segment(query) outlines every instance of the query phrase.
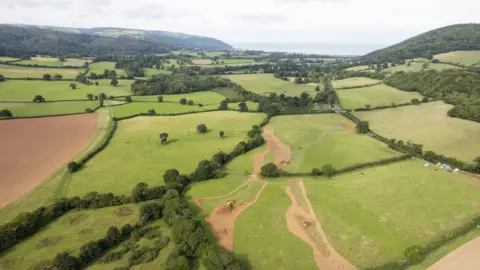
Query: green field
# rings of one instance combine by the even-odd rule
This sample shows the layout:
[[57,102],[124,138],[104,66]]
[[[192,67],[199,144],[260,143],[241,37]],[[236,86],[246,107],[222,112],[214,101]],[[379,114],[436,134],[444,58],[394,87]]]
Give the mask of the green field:
[[[264,118],[264,114],[241,113],[228,111],[222,111],[170,117],[139,117],[119,122],[116,133],[108,147],[97,155],[81,170],[70,179],[65,195],[69,196],[80,195],[93,190],[100,192],[112,192],[116,194],[130,194],[133,187],[139,182],[144,182],[150,185],[158,185],[163,184],[162,176],[166,169],[176,168],[182,173],[189,174],[195,169],[199,161],[210,157],[221,150],[229,153],[238,142],[244,139],[247,131],[255,124],[259,124]],[[207,125],[210,131],[205,134],[199,134],[196,130],[197,125],[202,123]],[[159,134],[166,131],[169,135],[169,143],[165,145],[160,144]],[[227,134],[223,140],[218,134],[221,129]],[[125,106],[112,107],[120,108]]]
[[31,102],[27,103],[18,103],[0,102],[0,110],[5,109],[9,109],[12,113],[14,117],[25,117],[36,116],[51,115],[62,114],[79,113],[83,113],[88,108],[93,109],[99,105],[99,101],[70,101],[66,102],[57,102],[35,103]]
[[108,96],[130,95],[130,84],[134,81],[124,80],[119,80],[119,85],[116,87],[110,85],[108,81],[104,80],[99,80],[99,86],[83,84],[76,82],[77,88],[74,90],[68,86],[73,82],[65,81],[39,81],[17,80],[12,80],[0,83],[0,101],[31,101],[37,95],[42,95],[47,101],[60,100],[87,99],[87,94],[97,95],[101,93],[105,93]]
[[[194,104],[199,105],[197,104],[210,105],[216,105],[218,106],[221,101],[225,99],[225,97],[217,93],[208,91],[204,91],[200,92],[197,92],[185,94],[166,95],[162,95],[164,101],[171,102],[175,102],[177,103],[183,98],[194,101]],[[154,96],[134,96],[131,98],[135,101],[157,101],[159,94]]]
[[[390,67],[386,69],[382,70],[392,73],[400,71],[410,72],[418,72],[424,70],[423,65],[423,63],[419,62],[412,62],[410,66],[407,66],[407,64],[402,65],[398,65],[394,67]],[[428,67],[425,69],[431,69],[439,71],[446,69],[459,69],[459,67],[447,64],[437,63],[428,63]]]
[[434,58],[439,60],[443,62],[447,62],[454,63],[467,66],[471,66],[480,63],[480,51],[453,51],[451,52],[435,55]]
[[119,118],[120,117],[124,117],[142,113],[147,113],[150,109],[154,109],[157,114],[175,114],[193,112],[197,112],[214,109],[219,106],[212,106],[214,105],[200,107],[197,105],[184,105],[176,103],[169,103],[147,102],[132,102],[124,105],[112,107],[112,116]]
[[334,88],[339,89],[339,88],[352,87],[368,85],[375,84],[381,82],[378,80],[372,79],[365,77],[351,77],[353,78],[349,78],[340,80],[336,80],[332,81],[332,84]]
[[[369,66],[367,65],[363,65],[361,66],[357,66],[348,68],[345,70],[352,71],[358,71],[369,70]],[[370,70],[373,71],[375,70]]]
[[103,208],[94,210],[87,210],[69,213],[61,217],[30,237],[16,245],[13,249],[0,258],[0,268],[5,270],[16,269],[40,269],[35,267],[48,261],[53,259],[57,253],[69,251],[78,256],[78,252],[81,246],[92,240],[96,240],[104,237],[109,227],[114,226],[120,227],[126,224],[134,225],[138,221],[139,213],[137,205],[123,205],[125,206]]
[[126,73],[124,69],[115,69],[115,62],[97,62],[95,63],[91,63],[89,66],[89,74],[93,72],[97,74],[103,74],[105,69],[111,70],[115,70],[118,77],[123,75],[126,76]]
[[306,92],[312,95],[315,93],[315,86],[302,84],[296,84],[288,81],[284,81],[280,79],[275,78],[272,74],[246,74],[242,75],[229,75],[223,76],[240,85],[247,90],[260,94],[267,95],[271,93],[284,94],[288,96],[299,96],[302,92]]
[[336,250],[356,266],[362,268],[402,257],[405,249],[413,245],[423,245],[442,234],[462,225],[473,217],[479,214],[480,190],[475,182],[461,175],[444,171],[436,171],[430,167],[424,167],[424,162],[419,160],[411,160],[362,170],[363,174],[355,172],[334,177],[332,180],[304,179],[310,201],[329,240]]
[[64,62],[60,62],[59,58],[43,57],[33,57],[29,60],[23,60],[16,62],[17,64],[30,65],[39,65],[56,67],[69,66],[74,66],[83,67],[86,61],[87,62],[91,62],[91,60],[72,58],[66,58]]
[[359,118],[370,122],[370,128],[382,135],[391,138],[400,139],[406,141],[411,140],[416,143],[424,144],[424,151],[431,150],[448,156],[452,156],[465,161],[471,161],[476,157],[480,155],[480,124],[471,121],[454,118],[447,116],[447,111],[453,107],[442,102],[431,102],[426,104],[422,104],[418,106],[409,106],[377,111],[355,113]]
[[14,61],[19,60],[19,58],[7,57],[2,56],[1,58],[0,56],[0,61]]
[[290,164],[284,169],[289,172],[301,172],[308,173],[314,168],[319,168],[326,164],[331,164],[337,169],[358,163],[363,163],[396,156],[399,155],[392,151],[385,145],[366,135],[360,135],[351,129],[345,129],[343,125],[353,125],[349,120],[339,115],[333,114],[325,114],[323,115],[278,116],[271,119],[270,123],[274,128],[276,136],[291,147],[292,153]]
[[153,75],[164,74],[170,74],[171,72],[164,69],[158,69],[148,68],[144,68],[144,76],[147,77],[152,77]]
[[410,92],[402,91],[392,87],[383,84],[347,90],[341,90],[337,91],[341,106],[345,109],[349,109],[364,108],[368,103],[373,108],[377,106],[382,106],[391,105],[391,103],[401,104],[410,102],[414,98],[421,100],[422,96],[416,92]]
[[215,92],[219,94],[224,96],[226,98],[231,99],[244,100],[244,97],[230,88],[215,88],[209,91]]
[[52,76],[56,74],[60,74],[66,79],[72,79],[80,73],[85,71],[83,68],[74,69],[54,68],[42,68],[24,67],[8,65],[0,65],[0,74],[1,74],[8,78],[28,78],[26,77],[35,78],[42,78],[44,74],[49,74]]

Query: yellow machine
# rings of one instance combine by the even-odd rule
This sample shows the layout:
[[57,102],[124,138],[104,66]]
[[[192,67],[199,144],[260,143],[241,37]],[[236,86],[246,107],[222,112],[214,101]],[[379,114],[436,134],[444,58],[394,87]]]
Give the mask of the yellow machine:
[[229,211],[231,211],[233,208],[236,201],[231,199],[227,201],[225,205],[225,208]]

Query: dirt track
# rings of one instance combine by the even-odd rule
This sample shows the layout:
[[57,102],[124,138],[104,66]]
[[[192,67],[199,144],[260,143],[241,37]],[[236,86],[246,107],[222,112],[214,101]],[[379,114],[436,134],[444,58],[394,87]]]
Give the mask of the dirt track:
[[[327,270],[338,269],[346,270],[357,269],[339,254],[335,250],[328,241],[326,236],[321,227],[321,225],[316,217],[310,202],[307,197],[305,188],[301,179],[292,183],[299,185],[308,208],[307,211],[300,206],[291,188],[287,184],[286,191],[292,202],[292,204],[286,213],[287,226],[289,231],[311,246],[313,250],[313,254],[316,262],[319,269],[325,269]],[[312,224],[311,226],[304,227],[304,222]]]
[[54,173],[63,167],[88,145],[94,136],[97,125],[96,114],[79,115],[30,119],[6,120],[0,122],[0,207],[4,207],[19,198],[29,193]]
[[478,237],[463,245],[450,253],[428,268],[428,270],[476,270],[480,269],[480,237]]

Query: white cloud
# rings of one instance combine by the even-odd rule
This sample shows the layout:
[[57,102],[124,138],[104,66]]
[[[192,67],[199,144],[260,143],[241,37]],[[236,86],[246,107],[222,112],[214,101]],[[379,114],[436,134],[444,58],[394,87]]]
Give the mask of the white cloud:
[[248,0],[239,1],[207,0],[200,1],[186,0],[138,0],[133,2],[125,0],[81,0],[0,0],[4,8],[0,9],[1,23],[17,23],[80,27],[117,27],[172,31],[211,36],[229,42],[272,42],[297,43],[320,42],[329,43],[390,44],[431,29],[456,23],[479,22],[478,12],[480,5],[479,0],[458,0],[453,3],[446,0],[407,0],[401,1],[367,0]]

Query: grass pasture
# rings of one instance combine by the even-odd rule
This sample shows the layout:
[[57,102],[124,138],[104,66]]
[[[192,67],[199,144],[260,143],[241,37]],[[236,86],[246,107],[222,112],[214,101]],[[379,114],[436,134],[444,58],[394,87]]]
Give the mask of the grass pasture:
[[209,91],[215,92],[219,94],[224,96],[226,98],[231,99],[244,100],[244,97],[238,93],[234,91],[230,88],[215,88]]
[[418,93],[414,92],[408,92],[404,91],[382,84],[377,85],[366,87],[353,89],[337,91],[341,106],[345,109],[349,109],[364,108],[368,103],[372,108],[379,106],[391,105],[391,103],[401,104],[402,103],[408,103],[414,98],[421,100],[422,96]]
[[13,61],[19,60],[19,58],[15,58],[11,57],[1,56],[0,58],[0,62],[4,62]]
[[[163,184],[162,175],[168,169],[175,168],[181,172],[187,174],[193,172],[199,161],[212,156],[219,151],[230,152],[238,142],[245,139],[246,133],[253,125],[258,124],[265,118],[264,114],[241,113],[228,111],[221,111],[169,117],[139,117],[119,122],[117,130],[108,147],[89,161],[83,169],[73,175],[69,182],[65,195],[67,196],[82,195],[89,191],[110,192],[117,194],[130,194],[134,186],[141,181],[151,185],[158,185]],[[169,133],[169,143],[165,145],[160,144],[159,134],[163,132]],[[204,123],[210,131],[204,134],[199,134],[196,130],[197,125]],[[226,135],[222,140],[218,134],[221,129]],[[125,106],[112,107],[120,108]]]
[[[221,101],[225,99],[225,97],[215,92],[205,91],[200,92],[196,92],[184,94],[163,95],[163,100],[169,102],[174,102],[179,103],[180,99],[185,98],[188,100],[193,100],[196,105],[200,104],[207,105],[216,105],[218,106]],[[157,101],[159,94],[154,96],[134,96],[131,98],[135,101]]]
[[[309,172],[314,168],[319,168],[326,164],[331,164],[337,169],[358,163],[370,162],[385,158],[390,158],[398,155],[383,144],[366,135],[362,135],[356,134],[352,124],[349,120],[335,114],[325,114],[323,115],[308,115],[286,116],[278,116],[271,119],[270,123],[274,128],[276,136],[291,147],[292,153],[290,164],[285,167],[286,172]],[[346,129],[345,126],[350,126],[350,129]]]
[[368,85],[379,83],[381,81],[365,77],[351,77],[353,78],[349,78],[340,80],[336,80],[332,81],[332,83],[333,87],[337,89],[341,88],[352,87]]
[[44,74],[48,74],[53,75],[58,74],[62,75],[66,79],[72,79],[76,77],[80,72],[84,72],[84,68],[73,69],[51,68],[44,68],[24,67],[8,65],[0,65],[0,74],[4,75],[7,78],[28,78],[26,77],[35,78],[42,78]]
[[414,159],[392,164],[362,170],[363,176],[358,171],[338,176],[330,180],[304,179],[308,195],[317,216],[330,242],[338,252],[360,269],[391,260],[403,258],[404,249],[415,244],[423,245],[442,234],[460,226],[479,213],[480,191],[478,184],[459,174],[437,171],[430,167],[424,167],[424,161]]
[[392,73],[400,71],[411,72],[419,72],[426,69],[427,70],[431,69],[439,71],[441,71],[445,69],[459,69],[459,67],[447,64],[439,63],[428,63],[428,67],[427,68],[423,68],[424,63],[418,62],[412,62],[410,66],[407,66],[407,64],[402,65],[398,65],[394,67],[390,67],[386,69],[382,70]]
[[89,66],[89,74],[93,72],[97,74],[103,74],[105,69],[111,70],[115,70],[118,77],[123,75],[125,76],[127,75],[124,69],[116,69],[115,66],[115,62],[97,62],[95,63],[91,63]]
[[147,77],[152,77],[153,75],[166,74],[170,74],[171,72],[164,69],[145,68],[144,68],[144,76]]
[[452,156],[465,161],[472,161],[475,157],[479,156],[480,150],[480,124],[471,121],[449,117],[446,112],[453,107],[440,101],[413,106],[401,107],[378,111],[360,112],[355,113],[360,119],[369,121],[371,129],[386,137],[400,139],[406,141],[411,140],[416,143],[424,144],[424,151],[431,150],[448,156]]
[[373,70],[369,70],[369,66],[367,65],[363,65],[361,66],[357,66],[348,68],[345,70],[352,71],[364,71],[368,70],[371,71],[375,71]]
[[480,63],[480,51],[453,51],[451,52],[435,55],[434,58],[439,60],[443,62],[447,62],[454,63],[466,66],[472,66],[477,64]]
[[46,261],[54,258],[57,253],[69,251],[78,256],[78,252],[81,246],[92,240],[96,240],[100,238],[104,237],[109,227],[114,226],[120,227],[128,223],[133,225],[138,221],[139,211],[139,207],[135,205],[124,205],[124,206],[101,208],[103,209],[78,211],[69,213],[61,217],[48,225],[43,229],[15,246],[10,251],[0,258],[0,268],[5,270],[22,269],[42,269],[38,266]]
[[67,101],[65,102],[57,102],[35,103],[31,102],[27,103],[20,103],[0,102],[0,109],[9,109],[12,113],[14,117],[46,116],[51,115],[61,114],[82,113],[88,108],[93,109],[99,105],[98,101]]
[[213,63],[214,62],[210,59],[193,59],[192,61],[194,65],[209,65]]
[[16,62],[17,64],[30,65],[40,65],[56,67],[69,66],[74,66],[83,67],[86,61],[87,62],[91,63],[91,60],[84,59],[70,58],[66,58],[64,62],[60,62],[59,58],[48,57],[36,56],[38,57],[33,57],[29,60],[23,60]]
[[199,112],[211,109],[215,109],[215,106],[208,106],[200,107],[197,105],[184,105],[176,103],[169,103],[147,102],[132,102],[124,105],[112,107],[112,116],[119,118],[121,117],[125,117],[141,113],[147,113],[150,109],[154,109],[157,114],[175,114],[193,112]]
[[306,92],[311,94],[315,93],[314,87],[313,85],[297,84],[287,81],[279,80],[281,79],[274,78],[272,74],[245,74],[243,75],[229,75],[223,76],[229,79],[245,88],[245,89],[259,94],[268,95],[272,93],[282,94],[283,93],[288,96],[300,96],[301,92]]
[[99,86],[76,83],[77,87],[74,91],[68,86],[73,82],[65,81],[49,81],[7,80],[6,82],[0,83],[0,101],[32,101],[35,95],[42,95],[47,101],[62,100],[87,99],[86,95],[90,93],[96,95],[104,93],[108,96],[112,95],[117,96],[130,94],[130,85],[133,81],[125,80],[119,80],[119,84],[117,87],[111,86],[106,80],[99,80]]

